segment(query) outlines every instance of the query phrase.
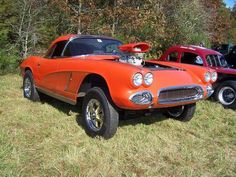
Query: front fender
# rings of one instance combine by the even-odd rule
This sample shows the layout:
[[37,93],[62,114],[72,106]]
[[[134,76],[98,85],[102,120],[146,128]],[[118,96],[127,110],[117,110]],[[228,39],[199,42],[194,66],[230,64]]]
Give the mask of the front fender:
[[129,98],[131,94],[143,89],[144,86],[136,87],[132,85],[132,78],[135,73],[139,72],[143,74],[143,75],[149,71],[148,69],[131,65],[122,63],[120,63],[113,61],[100,60],[96,61],[91,61],[87,60],[86,62],[86,66],[84,68],[84,64],[80,64],[80,71],[81,71],[87,74],[95,74],[100,76],[105,80],[108,87],[111,98],[115,104],[119,107],[125,108],[124,107],[124,105],[127,105],[127,98]]
[[24,60],[23,61],[20,65],[20,68],[22,77],[24,77],[25,72],[27,69],[31,70],[31,71],[33,75],[33,77],[36,83],[37,83],[38,79],[38,74],[36,66],[38,64],[36,64],[39,59],[40,58],[35,56],[31,56],[29,57]]

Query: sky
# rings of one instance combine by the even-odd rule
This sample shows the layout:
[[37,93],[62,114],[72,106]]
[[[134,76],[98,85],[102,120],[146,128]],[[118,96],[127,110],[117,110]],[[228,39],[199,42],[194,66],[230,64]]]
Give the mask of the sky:
[[227,7],[228,7],[232,8],[236,2],[236,0],[224,0],[225,3]]

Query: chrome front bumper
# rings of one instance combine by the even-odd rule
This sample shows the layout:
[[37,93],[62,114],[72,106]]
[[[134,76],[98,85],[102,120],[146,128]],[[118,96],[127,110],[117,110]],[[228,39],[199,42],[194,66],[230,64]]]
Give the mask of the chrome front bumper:
[[207,96],[210,97],[214,92],[213,88],[211,86],[207,86],[206,88],[207,92]]
[[[191,85],[189,86],[167,87],[167,88],[160,89],[157,94],[157,104],[163,104],[161,105],[168,104],[175,104],[196,101],[204,98],[204,92],[202,87],[197,85]],[[153,94],[149,91],[145,90],[140,92],[135,93],[129,97],[129,100],[135,104],[140,105],[149,105],[153,103],[153,98],[154,100]],[[207,87],[206,89],[207,93],[207,97],[211,96],[214,91],[213,91],[212,87],[208,86]]]

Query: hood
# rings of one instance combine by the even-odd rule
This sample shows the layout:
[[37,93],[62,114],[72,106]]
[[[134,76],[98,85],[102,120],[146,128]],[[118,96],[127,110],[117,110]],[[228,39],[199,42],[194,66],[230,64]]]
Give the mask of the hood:
[[152,71],[152,72],[154,75],[155,84],[162,88],[171,87],[192,86],[190,85],[202,85],[202,81],[199,79],[198,79],[186,71],[180,70],[160,70],[158,71]]
[[80,56],[74,57],[79,59],[94,60],[115,60],[120,58],[120,56],[116,55],[82,55]]
[[218,67],[213,68],[219,73],[230,74],[236,75],[236,69],[228,68]]

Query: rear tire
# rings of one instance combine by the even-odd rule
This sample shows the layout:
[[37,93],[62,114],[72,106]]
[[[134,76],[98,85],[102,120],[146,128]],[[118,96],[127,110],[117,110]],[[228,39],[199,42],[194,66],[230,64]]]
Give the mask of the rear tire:
[[177,120],[182,121],[184,122],[189,121],[193,118],[196,108],[196,103],[194,103],[192,104],[186,105],[174,107],[172,108],[168,108],[166,112],[165,113],[166,116],[169,117],[173,118]]
[[215,99],[221,103],[225,108],[229,108],[236,109],[236,81],[225,81],[217,87],[215,94]]
[[119,121],[119,117],[118,113],[114,107],[112,105],[102,89],[97,87],[93,87],[95,88],[90,89],[86,95],[85,96],[83,102],[82,110],[83,116],[83,123],[85,130],[88,135],[92,137],[99,136],[103,137],[104,139],[108,139],[114,136],[115,132],[116,133]]
[[35,86],[34,80],[31,71],[27,70],[25,73],[23,81],[23,93],[24,97],[30,100],[35,101],[40,101],[39,93],[38,92]]

